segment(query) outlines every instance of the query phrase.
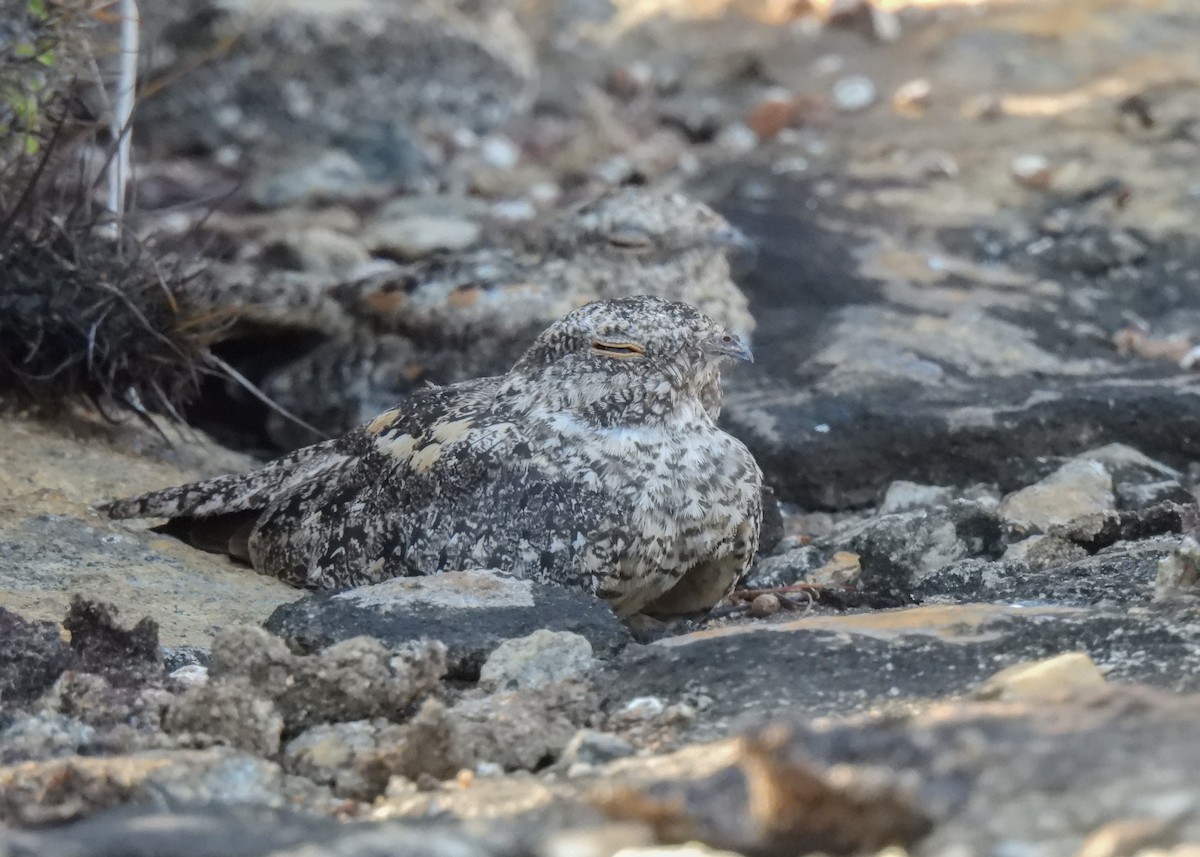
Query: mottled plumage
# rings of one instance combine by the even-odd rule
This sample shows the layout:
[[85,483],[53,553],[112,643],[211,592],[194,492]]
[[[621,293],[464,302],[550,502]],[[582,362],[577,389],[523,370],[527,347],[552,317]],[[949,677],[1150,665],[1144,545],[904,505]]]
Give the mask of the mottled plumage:
[[720,361],[750,356],[739,339],[693,307],[648,296],[590,303],[547,328],[508,374],[418,391],[398,407],[336,439],[300,450],[249,473],[223,477],[115,502],[104,508],[112,517],[166,517],[169,531],[248,560],[255,568],[297,585],[336,588],[446,570],[495,567],[541,581],[582,587],[608,600],[618,614],[690,612],[709,608],[732,589],[753,558],[759,534],[761,473],[747,447],[715,425],[720,405]]
[[[263,382],[264,391],[290,412],[330,433],[341,433],[409,392],[414,379],[448,383],[508,370],[545,326],[588,301],[644,294],[693,304],[743,339],[755,328],[745,296],[730,277],[729,249],[745,245],[744,237],[711,208],[682,194],[622,187],[563,213],[544,231],[533,230],[522,247],[490,247],[434,258],[392,273],[338,286],[325,301],[338,304],[354,330],[337,334],[305,356],[280,368]],[[269,435],[285,448],[312,441],[310,434],[278,414],[268,418]],[[403,374],[390,371],[398,363],[408,368]]]

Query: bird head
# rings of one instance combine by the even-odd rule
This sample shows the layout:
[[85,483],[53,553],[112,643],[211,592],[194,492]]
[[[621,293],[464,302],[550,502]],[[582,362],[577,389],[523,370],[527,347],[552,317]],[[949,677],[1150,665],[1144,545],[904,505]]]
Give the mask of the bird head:
[[614,190],[572,210],[554,227],[554,235],[561,249],[599,254],[606,257],[647,262],[660,261],[695,249],[721,253],[728,251],[744,252],[752,249],[752,244],[744,235],[710,207],[681,193],[656,191],[637,187],[627,187]]
[[687,411],[702,411],[715,418],[720,406],[720,365],[728,359],[754,361],[749,348],[741,339],[692,306],[648,296],[595,301],[573,311],[545,330],[509,374],[518,388],[536,388],[553,400],[553,407],[569,411],[597,425],[610,426],[653,422]]

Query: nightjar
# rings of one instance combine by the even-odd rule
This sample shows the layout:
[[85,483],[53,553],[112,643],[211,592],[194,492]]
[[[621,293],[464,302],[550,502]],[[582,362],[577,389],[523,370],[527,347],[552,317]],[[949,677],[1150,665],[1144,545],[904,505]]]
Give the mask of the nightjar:
[[449,570],[493,567],[535,580],[580,587],[607,600],[619,616],[705,611],[729,593],[754,558],[761,520],[761,471],[746,447],[715,424],[721,404],[720,365],[725,359],[752,359],[740,338],[690,305],[642,295],[588,303],[548,327],[507,374],[416,391],[403,403],[340,437],[295,451],[256,470],[119,500],[101,508],[112,518],[167,517],[160,529],[205,549],[221,551],[297,586],[339,588]]

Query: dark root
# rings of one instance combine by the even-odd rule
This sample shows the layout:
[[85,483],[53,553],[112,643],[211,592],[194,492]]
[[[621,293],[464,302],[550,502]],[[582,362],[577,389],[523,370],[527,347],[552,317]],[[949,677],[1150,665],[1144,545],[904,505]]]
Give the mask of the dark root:
[[43,212],[17,219],[37,218],[37,224],[13,224],[0,244],[0,391],[35,403],[81,396],[98,404],[120,403],[138,412],[153,411],[172,414],[199,390],[199,372],[218,327],[190,308],[188,296],[202,272],[184,273],[180,262],[157,260],[133,238],[116,239],[99,229],[89,216],[66,222]]

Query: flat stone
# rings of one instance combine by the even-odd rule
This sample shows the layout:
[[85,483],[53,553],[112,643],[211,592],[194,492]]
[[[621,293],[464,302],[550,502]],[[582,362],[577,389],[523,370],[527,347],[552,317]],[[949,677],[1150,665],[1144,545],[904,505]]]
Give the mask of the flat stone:
[[913,511],[948,504],[954,497],[954,489],[944,486],[923,485],[903,480],[898,480],[889,486],[879,509],[879,514],[888,514]]
[[536,583],[485,570],[443,573],[421,577],[399,578],[338,593],[315,593],[272,614],[265,626],[307,652],[365,633],[393,649],[419,639],[441,640],[447,645],[450,676],[476,680],[488,655],[504,641],[524,637],[540,629],[571,632],[585,638],[601,657],[611,656],[630,640],[629,633],[604,602],[579,590]]
[[1118,510],[1135,510],[1165,502],[1172,502],[1184,504],[1195,502],[1195,498],[1183,485],[1183,476],[1179,471],[1153,459],[1127,444],[1114,443],[1081,453],[1077,458],[1097,462],[1104,466],[1112,478],[1114,493]]
[[267,245],[263,254],[271,264],[281,268],[323,275],[349,276],[372,257],[360,241],[340,231],[321,226],[313,226],[301,230],[286,232]]
[[1154,600],[1161,602],[1195,599],[1200,597],[1200,545],[1193,537],[1186,537],[1176,549],[1159,561],[1157,572],[1154,582]]
[[966,558],[997,559],[1003,552],[1001,524],[995,513],[975,502],[960,500],[938,508],[871,518],[845,533],[835,535],[828,540],[847,547],[857,555],[862,570],[857,582],[863,591],[901,604],[936,594],[959,595],[946,589],[946,583],[955,588],[952,578],[940,573]]
[[478,241],[482,233],[482,227],[474,221],[446,216],[424,215],[411,215],[403,218],[378,221],[369,225],[363,241],[372,253],[407,260],[415,260],[439,251],[457,251],[466,249]]
[[568,680],[581,680],[597,666],[592,656],[592,646],[585,637],[569,632],[555,632],[542,629],[522,638],[505,640],[491,652],[481,670],[480,685],[502,689],[531,688]]
[[980,699],[1025,700],[1046,700],[1061,699],[1083,688],[1099,688],[1107,684],[1104,675],[1089,655],[1082,652],[1069,652],[1046,659],[1013,665],[1002,670],[987,680],[975,695]]
[[90,744],[96,738],[97,730],[75,718],[53,713],[18,716],[0,731],[0,764],[12,764],[18,761],[42,760],[56,756],[74,754]]
[[[184,693],[172,703],[167,722],[173,723],[178,716],[180,730],[237,736],[249,733],[240,744],[279,739],[278,710],[285,740],[315,725],[328,722],[344,722],[375,718],[403,719],[417,700],[437,689],[446,670],[446,649],[439,641],[413,640],[389,649],[379,641],[360,633],[310,654],[294,654],[282,640],[258,627],[245,626],[224,632],[214,642],[209,682]],[[255,696],[274,704],[266,706],[253,702]]]
[[346,152],[338,149],[330,149],[280,164],[272,171],[261,174],[252,181],[248,189],[249,196],[258,205],[269,208],[317,202],[332,202],[353,200],[361,195],[368,186],[368,179],[362,166]]
[[42,762],[28,762],[0,768],[0,820],[21,825],[43,824],[73,820],[104,808],[137,801],[173,800],[191,804],[219,800],[225,804],[247,804],[263,806],[282,806],[285,802],[283,773],[277,764],[224,748],[154,751],[102,758],[74,756]]
[[1008,496],[1000,504],[999,513],[1007,520],[1017,525],[1043,531],[1055,526],[1067,524],[1078,518],[1115,509],[1116,503],[1111,475],[1100,461],[1077,459],[1069,462],[1041,481]]
[[382,745],[404,741],[406,733],[403,728],[394,724],[379,723],[364,720],[340,723],[322,724],[314,726],[292,739],[284,749],[284,764],[286,770],[332,788],[336,795],[363,800],[374,799],[385,785],[364,774],[362,763]]
[[588,729],[581,729],[572,738],[564,749],[558,763],[559,767],[569,772],[577,765],[592,767],[600,766],[617,759],[634,755],[635,749],[631,743],[617,735]]
[[[740,716],[793,711],[815,716],[883,708],[906,710],[946,696],[972,693],[1001,667],[1044,658],[1054,652],[1086,652],[1112,681],[1143,681],[1169,687],[1200,690],[1200,644],[1194,638],[1190,618],[1118,606],[1112,608],[962,604],[936,605],[842,615],[804,616],[782,613],[768,619],[706,629],[666,638],[628,653],[597,676],[596,685],[614,711],[637,697],[654,696],[667,705],[707,698],[702,717],[683,731],[695,737],[714,737]],[[1149,604],[1149,582],[1145,583],[1144,604]]]
[[52,423],[0,412],[0,434],[4,439],[0,480],[0,604],[30,621],[61,622],[75,594],[110,605],[130,624],[148,616],[157,623],[162,645],[207,647],[218,629],[241,622],[260,623],[278,605],[301,597],[301,592],[276,580],[148,530],[149,521],[113,522],[93,514],[88,507],[99,502],[224,473],[249,469],[253,460],[222,448],[195,428],[183,432],[161,420],[162,435],[134,421],[109,426],[97,415],[81,411]]
[[14,853],[68,855],[75,857],[121,857],[130,853],[131,842],[143,853],[172,857],[258,857],[302,853],[308,857],[360,857],[385,854],[394,857],[497,857],[512,852],[457,830],[456,825],[392,822],[383,823],[349,822],[286,808],[212,804],[169,809],[153,806],[131,806],[105,811],[75,824],[11,833],[0,831],[0,844],[13,844]]

